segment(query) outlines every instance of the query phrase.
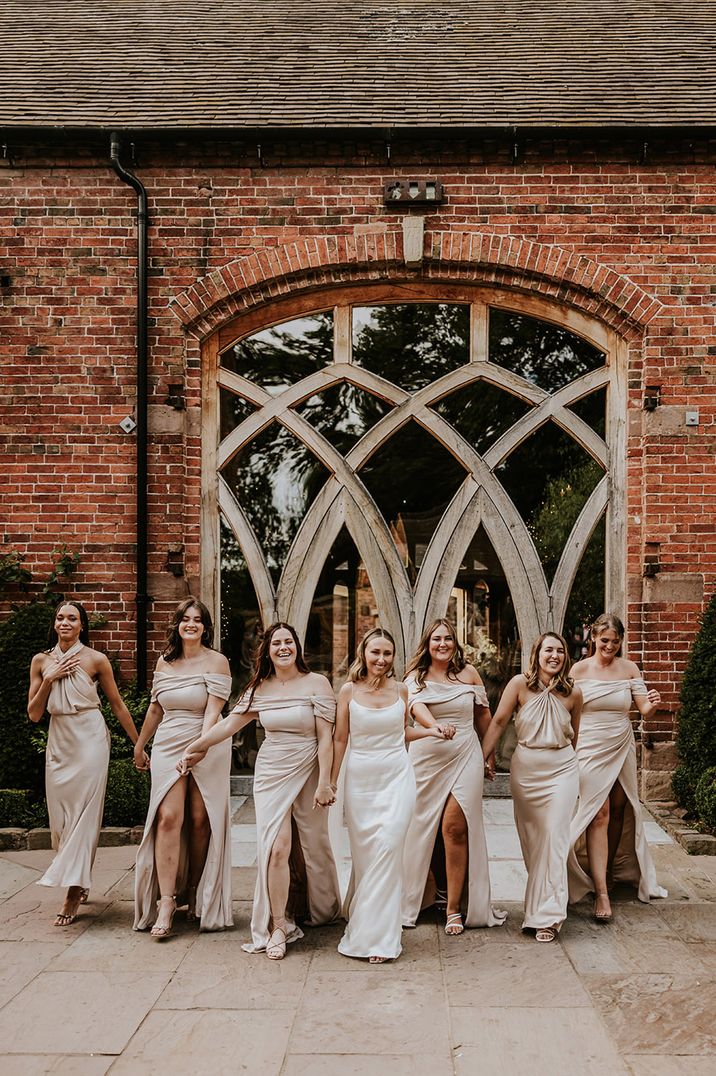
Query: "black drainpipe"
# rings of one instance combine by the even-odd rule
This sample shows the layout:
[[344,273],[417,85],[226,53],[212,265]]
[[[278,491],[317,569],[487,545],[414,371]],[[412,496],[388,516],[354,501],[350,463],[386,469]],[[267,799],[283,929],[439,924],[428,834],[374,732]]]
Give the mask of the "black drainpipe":
[[137,192],[137,263],[136,370],[136,442],[137,446],[136,527],[136,675],[138,689],[143,692],[147,683],[147,621],[149,597],[147,591],[148,517],[147,472],[148,437],[147,414],[148,391],[147,360],[147,196],[145,188],[137,177],[123,167],[119,160],[120,146],[119,135],[111,133],[111,164],[118,177]]

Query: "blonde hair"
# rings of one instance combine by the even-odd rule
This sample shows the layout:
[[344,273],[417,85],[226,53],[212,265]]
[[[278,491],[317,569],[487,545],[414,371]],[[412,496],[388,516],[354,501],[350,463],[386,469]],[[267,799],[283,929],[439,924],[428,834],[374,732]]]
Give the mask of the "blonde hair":
[[558,632],[548,631],[541,634],[533,646],[530,655],[528,669],[526,674],[527,688],[531,691],[537,691],[540,685],[539,676],[539,657],[543,643],[548,638],[553,638],[560,642],[564,650],[564,663],[558,674],[552,678],[547,686],[549,690],[554,690],[559,694],[570,696],[575,681],[568,675],[571,668],[571,661],[567,644],[563,637]]
[[394,663],[396,647],[394,638],[388,631],[380,627],[375,627],[366,633],[357,647],[356,657],[348,671],[348,680],[354,682],[366,679],[367,675],[367,665],[365,655],[366,647],[372,639],[383,638],[390,642],[393,648],[393,662],[389,670],[385,675],[389,677],[394,677]]
[[622,655],[622,645],[625,634],[625,628],[621,619],[615,613],[602,613],[590,626],[588,653],[590,657],[594,654],[596,649],[594,640],[602,632],[608,630],[614,630],[618,636],[620,644],[615,656],[618,657]]
[[454,646],[454,650],[448,666],[448,678],[452,677],[457,678],[458,674],[464,669],[467,663],[465,658],[464,651],[458,640],[455,627],[447,618],[438,618],[428,627],[424,630],[414,654],[406,670],[405,679],[411,673],[415,673],[415,680],[419,690],[423,688],[427,672],[431,664],[429,646],[432,635],[439,627],[446,627],[450,632]]

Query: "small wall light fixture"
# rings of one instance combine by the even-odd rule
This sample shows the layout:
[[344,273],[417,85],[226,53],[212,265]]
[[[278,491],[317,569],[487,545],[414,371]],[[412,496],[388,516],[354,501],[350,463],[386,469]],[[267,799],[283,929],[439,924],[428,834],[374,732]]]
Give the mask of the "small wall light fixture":
[[647,385],[645,391],[643,403],[643,409],[650,412],[654,411],[660,404],[661,385]]

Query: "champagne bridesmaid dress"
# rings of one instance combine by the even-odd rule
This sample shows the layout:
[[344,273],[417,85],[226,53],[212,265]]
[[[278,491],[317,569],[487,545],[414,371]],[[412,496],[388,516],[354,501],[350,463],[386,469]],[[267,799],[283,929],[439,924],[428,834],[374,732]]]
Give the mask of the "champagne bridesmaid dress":
[[567,859],[570,847],[570,824],[576,805],[579,788],[577,757],[571,745],[573,734],[569,712],[553,691],[544,689],[538,696],[531,695],[514,718],[518,743],[512,758],[510,779],[515,818],[524,861],[528,872],[523,929],[559,928],[566,917],[568,900]]
[[452,740],[420,739],[410,744],[409,757],[413,766],[417,788],[416,806],[404,846],[402,921],[404,926],[414,927],[420,910],[434,902],[434,885],[428,885],[430,865],[436,837],[448,797],[451,793],[462,809],[468,828],[468,871],[461,905],[467,928],[501,925],[507,913],[493,910],[490,903],[490,885],[488,859],[482,812],[484,761],[480,744],[474,725],[474,704],[486,708],[488,701],[483,687],[455,681],[448,683],[426,681],[421,690],[412,675],[406,681],[409,691],[409,705],[420,702],[428,706],[435,720],[441,724],[452,724],[457,729]]
[[[286,917],[287,943],[303,938],[303,932],[294,920],[299,893],[305,883],[306,922],[312,926],[328,923],[339,917],[341,911],[337,871],[329,837],[327,809],[312,808],[319,775],[316,723],[319,719],[334,725],[336,704],[332,696],[269,698],[255,696],[251,703],[251,711],[256,711],[266,735],[257,755],[254,777],[254,799],[256,815],[258,868],[251,923],[252,941],[241,947],[248,952],[264,952],[269,939],[271,914],[268,889],[268,864],[273,845],[282,823],[289,812],[292,818],[293,844],[291,856],[292,878]],[[233,712],[248,712],[248,695],[243,695]]]
[[[142,841],[137,854],[135,877],[135,930],[149,929],[157,918],[156,903],[159,893],[154,857],[156,812],[167,793],[180,777],[176,767],[188,745],[200,736],[209,695],[226,700],[231,692],[231,677],[214,673],[179,674],[156,671],[150,700],[159,704],[164,713],[154,738],[151,756],[151,797]],[[222,930],[232,925],[230,795],[231,740],[227,740],[210,748],[205,757],[190,771],[202,796],[209,820],[211,833],[204,869],[197,889],[196,910],[202,931]],[[177,903],[185,903],[188,881],[188,850],[186,838],[183,832],[176,886]]]
[[[96,685],[82,668],[78,668],[52,684],[47,707],[51,716],[46,751],[46,794],[53,848],[58,853],[38,884],[53,887],[77,886],[89,889],[102,820],[110,750],[110,737],[102,714]],[[58,661],[80,653],[84,646],[79,640],[64,654],[57,645],[51,655]]]
[[657,884],[655,868],[650,854],[644,829],[638,793],[635,740],[629,714],[634,696],[647,694],[647,688],[641,678],[608,681],[587,678],[578,680],[584,699],[577,752],[580,781],[580,804],[571,826],[569,863],[569,901],[575,902],[594,889],[586,853],[586,831],[617,781],[621,784],[631,809],[625,810],[623,831],[614,861],[612,874],[614,881],[623,881],[638,887],[638,899],[644,902],[656,897],[666,897],[668,892]]
[[405,708],[400,697],[387,707],[369,708],[352,698],[350,702],[350,741],[345,770],[344,806],[352,859],[352,873],[345,905],[348,923],[338,948],[343,955],[361,958],[373,956],[397,958],[401,951],[402,850],[415,805],[416,789],[414,773],[406,752],[404,724]]

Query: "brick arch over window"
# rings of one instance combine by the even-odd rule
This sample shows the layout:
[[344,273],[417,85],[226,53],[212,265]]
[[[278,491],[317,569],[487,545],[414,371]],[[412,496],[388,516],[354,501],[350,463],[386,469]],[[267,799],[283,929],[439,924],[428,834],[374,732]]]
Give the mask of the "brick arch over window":
[[265,248],[235,260],[202,278],[172,301],[172,308],[190,333],[203,340],[232,318],[252,308],[291,294],[326,286],[373,281],[447,281],[513,288],[557,301],[599,320],[627,339],[637,337],[662,308],[660,301],[629,278],[587,257],[556,246],[501,236],[453,232],[433,234],[422,267],[409,270],[404,265],[402,232],[387,232],[375,235],[310,237],[281,247]]

